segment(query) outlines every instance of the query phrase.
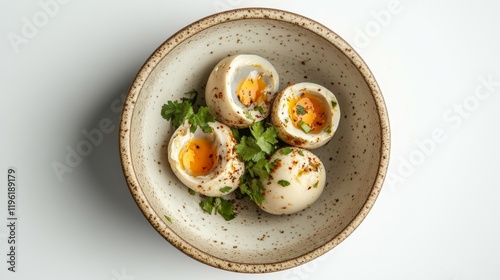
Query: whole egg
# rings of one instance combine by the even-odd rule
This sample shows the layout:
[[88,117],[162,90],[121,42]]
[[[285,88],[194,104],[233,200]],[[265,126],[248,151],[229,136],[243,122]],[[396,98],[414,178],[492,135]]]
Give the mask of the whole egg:
[[258,206],[263,210],[269,213],[278,215],[295,213],[308,207],[314,203],[319,197],[323,191],[326,180],[326,173],[324,165],[321,161],[315,154],[308,150],[296,147],[286,147],[278,150],[273,154],[269,160],[275,164],[275,168],[273,169],[270,177],[262,182],[265,188],[264,197],[264,201]]

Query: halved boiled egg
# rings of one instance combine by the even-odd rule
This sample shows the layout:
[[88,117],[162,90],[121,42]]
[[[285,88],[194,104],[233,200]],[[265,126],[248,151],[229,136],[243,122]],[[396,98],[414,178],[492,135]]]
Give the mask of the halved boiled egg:
[[229,126],[237,128],[243,128],[248,127],[253,123],[265,119],[269,114],[272,102],[279,88],[279,77],[273,65],[261,56],[245,54],[229,56],[221,60],[212,71],[207,82],[205,94],[206,103],[217,120]]
[[340,118],[340,110],[337,99],[331,91],[324,87],[314,83],[304,82],[291,85],[282,90],[276,97],[272,106],[271,121],[277,128],[280,139],[291,145],[311,149],[317,148],[327,143],[333,136],[339,124]]
[[319,197],[323,191],[326,180],[326,173],[324,165],[318,157],[308,150],[296,147],[286,147],[278,150],[268,159],[277,166],[271,171],[271,176],[262,182],[265,188],[263,203],[258,206],[263,210],[272,214],[291,214],[302,210],[313,204]]
[[237,143],[229,127],[219,122],[212,122],[208,124],[212,129],[212,133],[205,133],[198,127],[194,133],[190,133],[190,125],[187,121],[175,131],[169,142],[168,159],[174,173],[181,182],[191,189],[204,195],[218,197],[229,193],[235,190],[238,186],[240,178],[244,172],[245,167],[243,162],[239,158],[236,152],[235,146]]

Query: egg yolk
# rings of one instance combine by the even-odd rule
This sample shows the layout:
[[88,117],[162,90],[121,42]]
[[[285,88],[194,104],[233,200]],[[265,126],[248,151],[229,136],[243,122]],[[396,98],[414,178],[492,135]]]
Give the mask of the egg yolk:
[[203,176],[209,174],[215,167],[216,155],[217,149],[213,145],[211,141],[205,138],[201,138],[199,139],[193,139],[186,144],[180,152],[179,157],[182,169],[187,170],[191,175],[196,176]]
[[259,73],[256,78],[255,75],[250,75],[238,85],[237,94],[239,100],[244,106],[249,107],[256,104],[260,104],[265,98],[265,90],[267,85],[262,77],[262,73]]
[[294,126],[302,130],[307,133],[317,133],[321,132],[324,128],[327,122],[326,118],[327,116],[326,109],[323,102],[316,96],[312,94],[308,93],[304,93],[296,99],[292,100],[289,104],[289,114],[291,119]]

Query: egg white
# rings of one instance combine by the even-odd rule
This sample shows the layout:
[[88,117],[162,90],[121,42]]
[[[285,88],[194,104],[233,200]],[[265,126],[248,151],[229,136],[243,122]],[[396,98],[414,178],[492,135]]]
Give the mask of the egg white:
[[272,170],[271,175],[268,179],[262,182],[265,188],[264,201],[258,206],[266,212],[279,215],[296,213],[312,205],[320,196],[324,189],[326,181],[326,173],[324,165],[318,157],[308,150],[296,147],[291,147],[291,152],[287,154],[284,153],[284,148],[279,149],[271,156],[270,161],[276,163],[276,168]]
[[[291,145],[304,148],[311,149],[319,148],[328,142],[333,136],[339,125],[341,113],[339,105],[335,96],[331,91],[324,87],[314,83],[304,82],[288,86],[276,95],[271,111],[271,121],[277,128],[280,139]],[[289,116],[289,105],[291,101],[297,98],[304,92],[314,95],[319,98],[327,109],[326,124],[323,130],[318,133],[306,133],[300,128],[295,127]]]
[[[279,79],[278,74],[273,65],[261,56],[246,54],[237,55],[229,56],[223,59],[215,66],[210,75],[207,82],[205,94],[206,103],[211,109],[212,114],[216,117],[217,120],[231,127],[238,128],[243,128],[251,126],[255,122],[265,119],[269,114],[272,102],[279,89]],[[239,83],[251,75],[255,76],[260,73],[266,82],[265,95],[265,100],[259,104],[253,105],[248,108],[238,100],[237,91]]]
[[[181,182],[189,188],[204,195],[209,196],[218,197],[232,192],[238,187],[239,181],[244,172],[245,168],[244,162],[242,162],[236,152],[235,146],[237,143],[229,127],[219,122],[212,122],[208,124],[212,129],[213,133],[205,133],[198,127],[194,133],[190,133],[190,124],[187,122],[176,130],[170,139],[168,149],[168,159],[174,173]],[[217,148],[215,167],[209,174],[201,176],[193,176],[187,170],[183,169],[179,155],[183,147],[193,138],[206,138],[212,142]],[[230,189],[225,188],[230,186]]]

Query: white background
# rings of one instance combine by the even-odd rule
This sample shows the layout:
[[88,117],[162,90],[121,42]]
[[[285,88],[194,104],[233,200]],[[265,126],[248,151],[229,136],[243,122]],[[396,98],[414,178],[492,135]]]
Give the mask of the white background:
[[[285,0],[247,1],[243,0],[123,1],[114,0],[60,1],[52,0],[26,1],[2,0],[0,6],[0,125],[0,279],[110,279],[121,280],[144,279],[243,279],[426,279],[431,280],[500,279],[499,157],[500,52],[500,1],[439,1],[383,0],[369,1]],[[279,8],[298,13],[318,21],[338,33],[362,55],[377,79],[387,102],[392,132],[391,161],[387,180],[374,208],[358,229],[335,249],[312,262],[290,270],[262,275],[239,274],[215,269],[191,259],[166,242],[149,224],[133,201],[122,174],[118,153],[118,128],[122,98],[141,65],[157,47],[177,30],[203,17],[223,10],[252,6]],[[7,219],[7,170],[10,166],[17,170],[17,273],[7,271],[8,236]],[[58,177],[52,165],[64,162],[69,150],[74,149],[86,139],[82,132],[99,129],[99,122],[109,118],[113,128],[74,168]]]

